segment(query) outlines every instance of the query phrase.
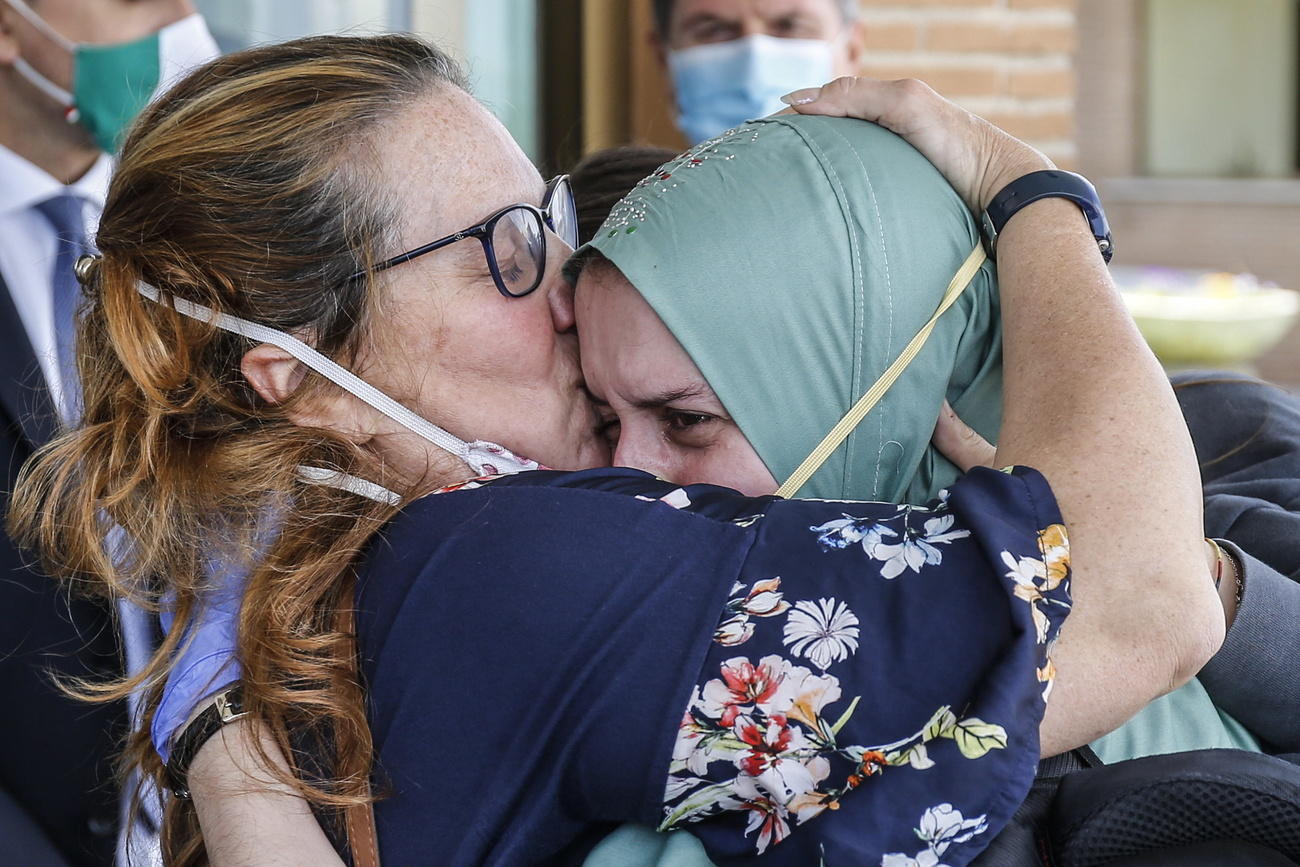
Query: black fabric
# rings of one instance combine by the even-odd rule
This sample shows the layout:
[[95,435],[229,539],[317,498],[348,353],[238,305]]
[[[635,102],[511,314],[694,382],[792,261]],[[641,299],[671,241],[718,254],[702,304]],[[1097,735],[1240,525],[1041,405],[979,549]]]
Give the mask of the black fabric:
[[0,788],[0,839],[3,843],[4,863],[27,865],[34,867],[66,867],[67,861],[54,845],[45,832],[8,793]]
[[[107,865],[113,862],[118,825],[118,802],[111,761],[125,731],[125,706],[92,706],[66,698],[54,686],[50,672],[73,676],[121,675],[122,664],[110,613],[104,605],[68,595],[64,589],[32,567],[34,556],[17,548],[7,535],[0,534],[0,751],[0,786],[72,865]],[[54,413],[36,359],[7,287],[0,279],[0,458],[4,470],[2,504],[6,515],[18,470],[35,448],[55,431]],[[4,863],[42,864],[42,861],[10,860],[7,835],[0,831]]]
[[[1070,771],[1063,765],[1040,764],[1040,773],[1022,807],[971,867],[1147,867],[1151,865],[1179,865],[1183,867],[1265,867],[1294,865],[1300,855],[1300,756],[1274,757],[1234,750],[1204,750],[1121,762],[1114,765]],[[1064,777],[1051,776],[1056,770],[1066,770]]]
[[1049,863],[1043,826],[1060,783],[1060,777],[1044,773],[1041,764],[1039,775],[1035,780],[1028,795],[1009,823],[994,839],[986,850],[971,862],[971,867],[1032,867]]
[[1106,867],[1183,867],[1295,867],[1296,862],[1275,851],[1262,846],[1231,841],[1212,841],[1164,849],[1156,853],[1145,853],[1110,862]]
[[1164,850],[1213,842],[1230,852],[1235,845],[1246,851],[1264,849],[1293,860],[1300,858],[1300,766],[1282,758],[1234,750],[1207,750],[1138,759],[1067,775],[1061,782],[1047,817],[1047,834],[1056,863],[1063,867],[1102,867],[1120,859],[1159,858]]
[[1048,863],[1047,844],[1043,830],[1045,821],[1062,778],[1066,775],[1102,764],[1092,749],[1087,746],[1041,760],[1031,791],[1006,827],[998,835],[984,852],[972,863],[972,867],[1018,867]]

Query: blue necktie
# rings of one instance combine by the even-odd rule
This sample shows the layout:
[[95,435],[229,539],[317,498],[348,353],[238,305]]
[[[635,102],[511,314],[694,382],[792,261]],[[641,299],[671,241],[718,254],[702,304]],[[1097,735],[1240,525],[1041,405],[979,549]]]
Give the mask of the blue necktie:
[[63,396],[63,416],[66,423],[73,424],[80,413],[81,406],[79,381],[77,374],[75,348],[76,317],[81,301],[81,289],[75,275],[74,266],[79,257],[88,251],[83,214],[83,200],[71,194],[63,193],[37,205],[36,209],[51,223],[58,240],[56,258],[52,276],[54,323],[58,366]]

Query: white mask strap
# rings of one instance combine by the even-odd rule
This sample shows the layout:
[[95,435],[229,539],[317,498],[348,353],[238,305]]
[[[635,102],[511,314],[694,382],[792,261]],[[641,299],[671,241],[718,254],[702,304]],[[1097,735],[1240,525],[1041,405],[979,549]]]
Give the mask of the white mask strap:
[[70,53],[75,52],[77,44],[56,30],[33,10],[22,0],[7,0],[8,5],[44,35],[50,39]]
[[76,104],[73,94],[62,88],[39,72],[21,57],[15,57],[13,63],[14,69],[36,88],[56,102],[69,109]]
[[340,489],[374,501],[394,506],[400,504],[402,497],[394,492],[376,483],[342,472],[325,468],[300,465],[298,469],[299,478],[307,483]]
[[[217,311],[173,295],[170,299],[171,305],[178,313],[258,342],[273,345],[283,350],[311,369],[350,393],[384,415],[438,447],[471,464],[470,449],[466,443],[423,418],[301,341],[283,332]],[[157,303],[164,304],[159,289],[141,281],[137,286],[140,294]]]

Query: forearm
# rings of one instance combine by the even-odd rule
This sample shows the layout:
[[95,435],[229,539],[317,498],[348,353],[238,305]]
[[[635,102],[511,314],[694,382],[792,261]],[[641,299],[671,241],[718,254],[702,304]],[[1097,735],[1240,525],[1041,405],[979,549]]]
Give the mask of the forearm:
[[[199,750],[191,767],[188,779],[212,867],[289,867],[296,864],[305,867],[344,867],[342,862],[305,801],[261,765],[254,749],[255,727],[245,719],[226,726]],[[287,768],[287,762],[274,743],[266,739],[263,745],[269,757]]]
[[1075,204],[1052,198],[1027,207],[1008,224],[999,239],[999,275],[1003,307],[1005,367],[1005,411],[997,462],[1035,466],[1049,478],[1070,530],[1075,608],[1052,655],[1059,675],[1043,727],[1044,755],[1083,744],[1121,723],[1151,699],[1181,684],[1198,670],[1223,641],[1224,621],[1203,551],[1199,473],[1190,439],[1167,379],[1128,317],[1087,225]]
[[[1187,432],[1167,381],[1124,310],[1080,209],[1063,199],[1046,199],[1022,209],[1000,232],[998,251],[1005,357],[1005,410],[997,462],[1035,466],[1049,478],[1071,532],[1075,607],[1052,654],[1059,675],[1043,728],[1043,748],[1047,755],[1083,743],[1121,723],[1146,702],[1195,673],[1222,643],[1225,622],[1203,554],[1199,474]],[[801,113],[856,117],[877,122],[900,134],[930,160],[978,214],[1007,183],[1029,172],[1053,167],[1041,154],[913,81],[886,82],[845,78],[819,89],[793,93],[786,100]]]

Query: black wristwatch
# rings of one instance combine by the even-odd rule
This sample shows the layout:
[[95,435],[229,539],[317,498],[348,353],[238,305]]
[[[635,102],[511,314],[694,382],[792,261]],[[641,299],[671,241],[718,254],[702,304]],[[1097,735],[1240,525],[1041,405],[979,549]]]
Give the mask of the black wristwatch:
[[187,799],[191,796],[188,787],[188,774],[191,763],[200,749],[222,726],[243,718],[246,714],[243,704],[242,686],[237,684],[214,695],[207,707],[186,726],[172,749],[166,767],[170,789],[178,798]]
[[982,215],[982,227],[990,258],[995,258],[998,235],[1015,213],[1029,204],[1044,198],[1058,197],[1070,200],[1080,207],[1087,219],[1104,260],[1109,263],[1113,254],[1113,245],[1110,228],[1095,187],[1085,177],[1072,172],[1057,170],[1043,170],[1028,174],[1012,182],[996,195]]

